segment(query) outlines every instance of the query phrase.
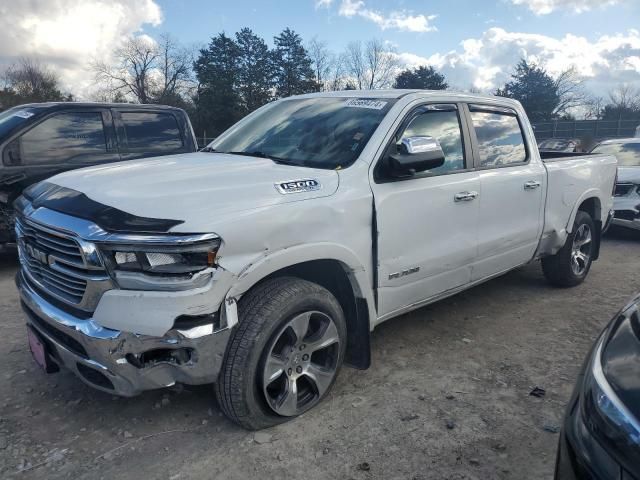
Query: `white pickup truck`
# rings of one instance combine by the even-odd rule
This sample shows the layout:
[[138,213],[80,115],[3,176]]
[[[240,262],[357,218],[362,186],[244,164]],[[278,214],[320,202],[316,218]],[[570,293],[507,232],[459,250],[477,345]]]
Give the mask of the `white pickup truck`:
[[16,202],[21,268],[17,282],[27,320],[29,345],[37,362],[51,373],[62,365],[99,390],[126,396],[179,383],[192,384],[214,383],[221,410],[232,420],[249,429],[259,429],[290,419],[313,407],[328,393],[343,362],[360,369],[370,366],[369,333],[382,322],[541,258],[545,277],[560,287],[582,283],[599,254],[600,238],[610,219],[617,160],[611,155],[580,155],[541,160],[530,124],[520,104],[509,99],[442,92],[393,90],[387,91],[321,93],[289,98],[268,104],[229,129],[202,152],[92,167],[60,174],[27,190]]

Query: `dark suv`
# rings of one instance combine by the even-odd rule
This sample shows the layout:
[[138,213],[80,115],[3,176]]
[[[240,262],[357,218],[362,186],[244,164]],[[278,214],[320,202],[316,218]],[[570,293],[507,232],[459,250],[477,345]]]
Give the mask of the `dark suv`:
[[181,109],[157,105],[78,103],[56,103],[30,104],[15,107],[0,113],[0,252],[14,241],[12,201],[28,186],[63,171],[105,163],[155,156],[193,152],[197,150],[197,143],[187,114]]

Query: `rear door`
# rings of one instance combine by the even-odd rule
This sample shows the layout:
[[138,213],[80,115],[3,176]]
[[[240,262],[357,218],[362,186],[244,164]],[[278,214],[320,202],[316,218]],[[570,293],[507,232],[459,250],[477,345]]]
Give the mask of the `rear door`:
[[123,160],[128,160],[147,157],[191,152],[190,141],[187,137],[175,112],[168,110],[142,110],[114,109],[114,117],[116,121],[118,141],[120,146],[120,152]]
[[479,280],[523,264],[531,260],[538,245],[543,225],[546,172],[543,164],[530,150],[536,147],[527,143],[522,123],[513,109],[484,105],[468,105],[467,113],[474,146],[474,162],[479,175],[480,186],[478,236],[478,258],[473,268],[472,281]]
[[[454,104],[421,105],[409,113],[374,170],[373,186],[378,236],[377,248],[378,266],[378,308],[380,316],[390,315],[408,306],[420,303],[470,282],[472,265],[476,258],[479,184],[478,174],[472,168],[472,158],[469,137],[458,105]],[[445,154],[445,164],[435,169],[404,178],[395,178],[384,171],[384,162],[393,148],[397,148],[403,138],[412,136],[431,136],[439,141]]]

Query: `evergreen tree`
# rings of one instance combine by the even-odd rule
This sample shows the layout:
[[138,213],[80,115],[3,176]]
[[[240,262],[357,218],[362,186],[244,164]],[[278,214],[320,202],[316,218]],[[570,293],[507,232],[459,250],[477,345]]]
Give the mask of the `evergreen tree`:
[[409,69],[405,70],[398,74],[395,81],[394,88],[399,89],[419,89],[444,90],[448,88],[448,85],[444,76],[438,72],[431,66],[421,66],[413,70]]
[[248,28],[244,28],[236,34],[236,42],[239,50],[238,69],[238,92],[242,99],[245,112],[249,113],[269,102],[272,98],[273,74],[273,65],[270,51],[264,40],[256,35]]
[[197,104],[196,127],[199,132],[206,132],[208,136],[217,135],[235,123],[242,117],[243,109],[242,100],[238,92],[238,87],[240,75],[239,59],[240,55],[240,48],[234,40],[222,32],[212,39],[208,47],[200,50],[200,54],[194,65],[194,69],[199,85],[195,103]]
[[518,100],[523,106],[531,122],[545,121],[555,117],[561,99],[558,90],[557,84],[551,76],[542,68],[533,63],[528,63],[524,58],[517,64],[516,71],[512,76],[512,80],[506,84],[503,88],[496,91],[496,95],[512,98]]
[[275,71],[275,79],[276,93],[279,98],[311,92],[319,90],[314,79],[311,59],[303,45],[301,37],[291,29],[287,28],[281,34],[274,38],[275,48],[273,55]]

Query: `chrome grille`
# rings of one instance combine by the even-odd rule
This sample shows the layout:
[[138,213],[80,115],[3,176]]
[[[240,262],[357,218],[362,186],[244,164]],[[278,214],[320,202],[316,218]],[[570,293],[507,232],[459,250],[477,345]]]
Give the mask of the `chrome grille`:
[[92,311],[97,302],[96,294],[105,291],[105,285],[110,283],[109,278],[104,269],[100,270],[87,268],[81,246],[72,236],[18,217],[16,221],[16,231],[21,265],[27,276],[36,287],[57,299],[84,310]]

